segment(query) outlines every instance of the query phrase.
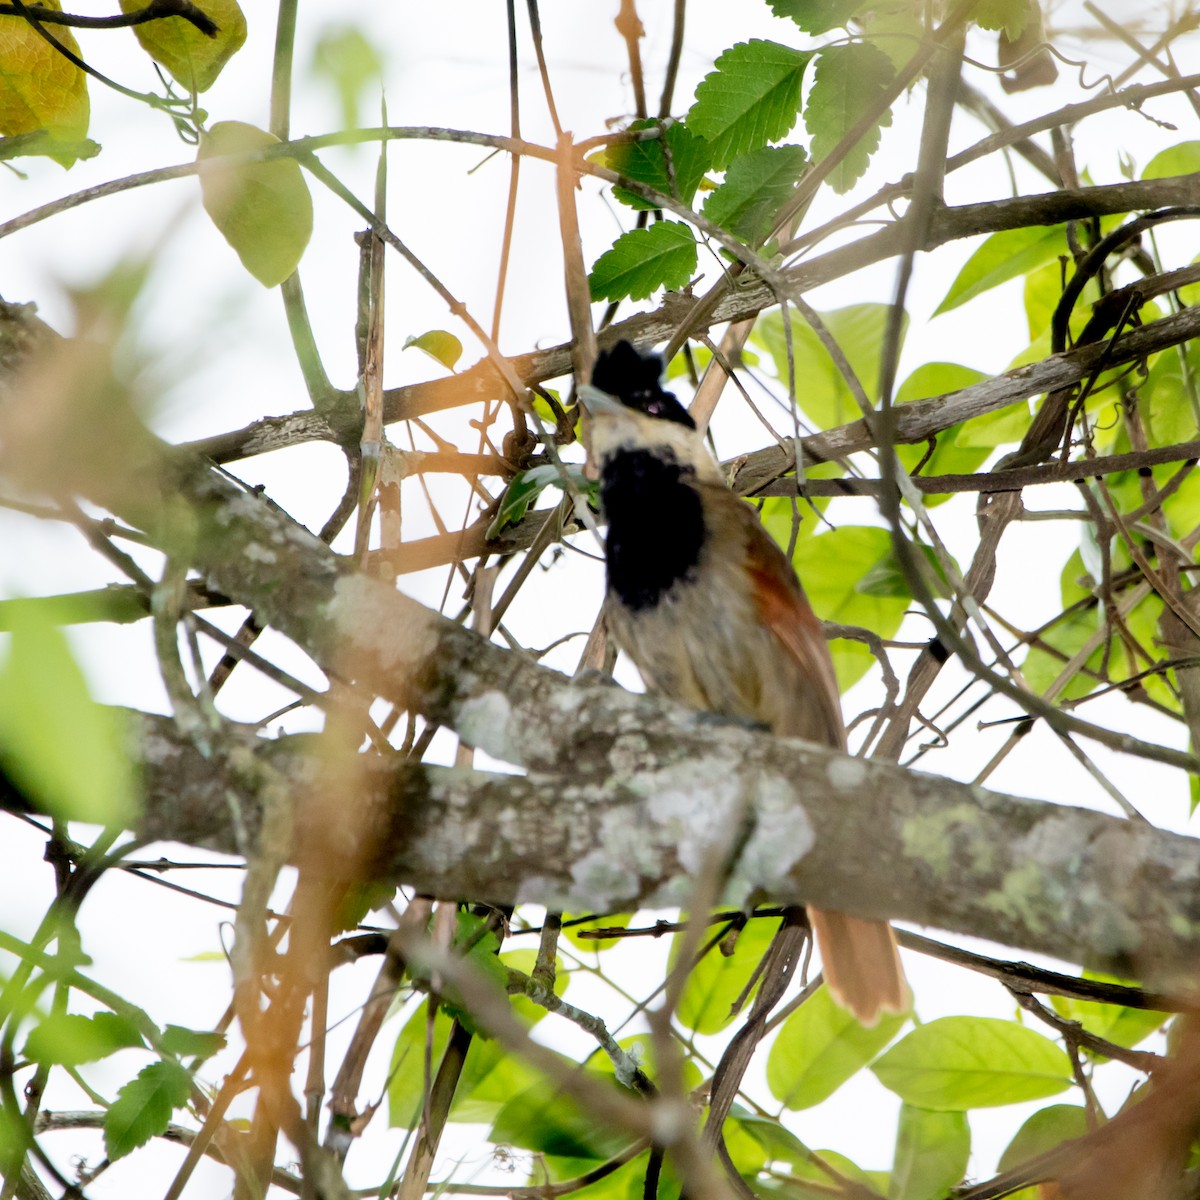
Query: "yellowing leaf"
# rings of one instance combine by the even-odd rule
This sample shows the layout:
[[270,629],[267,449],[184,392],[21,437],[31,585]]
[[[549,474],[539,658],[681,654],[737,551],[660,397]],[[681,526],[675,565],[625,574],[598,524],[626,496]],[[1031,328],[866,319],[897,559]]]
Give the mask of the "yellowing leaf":
[[[269,288],[280,284],[294,272],[312,233],[312,201],[299,165],[288,157],[273,160],[203,166],[199,175],[205,210],[253,276]],[[200,163],[223,155],[244,153],[279,144],[275,136],[243,122],[220,122],[202,137],[199,154]]]
[[[199,7],[218,25],[217,33],[212,38],[181,16],[175,16],[135,26],[134,32],[142,47],[183,86],[193,92],[202,92],[210,88],[231,56],[245,43],[247,32],[246,20],[237,0],[203,0]],[[121,11],[128,13],[145,7],[145,0],[121,0]]]
[[[18,135],[44,131],[52,141],[47,148],[38,150],[68,168],[80,157],[77,146],[53,147],[53,142],[76,143],[82,142],[88,130],[90,110],[85,73],[45,39],[23,17],[3,16],[0,20],[0,135]],[[78,44],[70,31],[61,26],[52,26],[48,32],[66,49],[78,55]],[[59,0],[45,0],[45,6],[56,11],[61,9]]]

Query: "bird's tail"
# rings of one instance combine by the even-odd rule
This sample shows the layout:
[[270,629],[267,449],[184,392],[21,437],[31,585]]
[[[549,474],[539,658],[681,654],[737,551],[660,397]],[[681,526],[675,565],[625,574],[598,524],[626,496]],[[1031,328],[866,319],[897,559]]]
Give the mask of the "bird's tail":
[[866,1026],[874,1026],[882,1012],[897,1013],[906,1011],[910,1005],[910,997],[891,927],[885,922],[863,920],[846,914],[809,908],[808,915],[822,958],[824,978],[837,1002]]

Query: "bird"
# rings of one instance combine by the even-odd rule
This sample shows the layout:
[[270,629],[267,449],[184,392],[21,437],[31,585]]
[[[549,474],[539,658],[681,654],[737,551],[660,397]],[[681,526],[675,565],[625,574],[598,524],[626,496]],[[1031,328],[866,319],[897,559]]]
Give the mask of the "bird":
[[[607,523],[604,617],[611,638],[637,666],[647,690],[690,707],[845,751],[847,743],[834,667],[821,627],[789,560],[762,526],[752,505],[733,494],[684,405],[662,386],[662,359],[623,340],[597,355],[590,382],[575,389],[588,418],[584,437]],[[882,1013],[907,1011],[910,997],[889,924],[809,907],[806,914],[821,954],[824,978],[835,1000],[865,1025],[875,1025]],[[791,909],[777,937],[804,922],[798,909]],[[780,993],[795,963],[784,963]]]

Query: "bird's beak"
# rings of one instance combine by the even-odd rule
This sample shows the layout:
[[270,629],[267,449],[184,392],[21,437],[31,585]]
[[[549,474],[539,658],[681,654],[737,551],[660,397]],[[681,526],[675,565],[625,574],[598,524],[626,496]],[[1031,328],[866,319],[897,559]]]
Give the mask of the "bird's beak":
[[589,384],[579,385],[576,391],[577,399],[589,416],[594,418],[605,415],[619,415],[625,412],[625,406],[616,398]]

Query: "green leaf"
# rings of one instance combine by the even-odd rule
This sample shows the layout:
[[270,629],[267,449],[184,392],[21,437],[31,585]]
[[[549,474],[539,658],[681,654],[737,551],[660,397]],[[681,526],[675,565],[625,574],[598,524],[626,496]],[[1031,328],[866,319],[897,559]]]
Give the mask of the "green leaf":
[[[891,59],[868,41],[823,47],[816,64],[813,83],[804,112],[805,124],[812,137],[810,150],[814,162],[822,162],[869,111],[876,107],[892,82],[895,74]],[[851,146],[829,176],[830,185],[840,194],[848,191],[866,170],[871,156],[879,146],[881,128],[891,124],[891,110],[884,110],[877,123]]]
[[617,238],[611,249],[600,256],[588,277],[592,300],[645,299],[660,288],[681,289],[691,278],[697,266],[697,251],[694,235],[687,225],[674,221],[659,221],[645,228],[628,231]]
[[991,235],[977,248],[960,271],[934,315],[949,311],[1001,284],[1031,271],[1068,253],[1065,237],[1065,224],[1048,227],[1033,227],[1002,231]]
[[[798,315],[792,313],[791,322],[796,398],[801,409],[819,428],[831,428],[861,417],[862,412],[846,381],[812,328]],[[878,400],[879,351],[885,332],[890,306],[875,302],[867,302],[818,314],[852,368],[869,400],[874,404]],[[772,356],[778,377],[786,383],[788,362],[782,315],[776,310],[758,318],[753,337]],[[902,348],[908,322],[907,314],[902,325],[900,344]]]
[[[584,1110],[576,1101],[545,1080],[540,1080],[529,1089],[512,1097],[498,1113],[489,1136],[489,1140],[553,1156],[594,1161],[607,1160],[631,1144],[635,1135],[600,1124],[594,1112]],[[612,1077],[588,1070],[585,1074],[598,1086],[619,1088]]]
[[[807,1160],[791,1165],[789,1185],[780,1195],[780,1200],[830,1200],[831,1177],[827,1171],[817,1164],[810,1156]],[[813,1155],[839,1175],[868,1190],[860,1195],[886,1194],[888,1186],[887,1173],[864,1170],[844,1155],[832,1150],[815,1150]]]
[[410,1129],[416,1126],[426,1094],[426,1087],[431,1084],[446,1046],[452,1021],[440,1008],[435,1015],[429,1052],[430,1074],[426,1079],[426,1043],[430,1038],[429,1005],[425,1000],[406,1022],[394,1044],[390,1062],[387,1087],[389,1126]]
[[[1031,1115],[1022,1125],[999,1159],[998,1168],[1001,1172],[1012,1170],[1024,1163],[1056,1148],[1064,1142],[1087,1134],[1089,1130],[1086,1110],[1079,1106],[1060,1104],[1046,1107]],[[1013,1193],[1010,1200],[1039,1200],[1043,1190],[1038,1187],[1029,1187]]]
[[766,147],[738,157],[729,164],[724,183],[708,195],[703,206],[703,216],[748,243],[758,244],[769,235],[779,212],[795,191],[795,186],[807,163],[807,154],[801,146],[788,145],[777,147]]
[[970,1152],[970,1130],[966,1113],[961,1111],[931,1111],[906,1104],[901,1107],[889,1194],[890,1200],[942,1200],[965,1176]]
[[[974,472],[988,457],[989,449],[964,445],[958,440],[965,424],[960,423],[938,434],[931,454],[927,443],[896,446],[896,453],[905,469],[912,472],[923,459],[922,474],[928,476]],[[961,365],[947,362],[931,362],[916,368],[896,391],[895,402],[899,404],[946,395],[984,380],[987,376],[983,373]],[[945,501],[949,496],[925,494],[925,504],[930,507]]]
[[884,1014],[875,1026],[868,1028],[833,1001],[827,987],[822,986],[784,1023],[770,1051],[767,1062],[767,1082],[773,1095],[789,1109],[800,1110],[818,1104],[829,1097],[844,1083],[876,1057],[908,1021],[907,1015]]
[[198,157],[203,204],[214,224],[237,253],[246,269],[267,288],[280,284],[294,272],[312,235],[312,199],[297,161],[287,158],[223,165],[207,161],[223,155],[250,152],[278,144],[277,137],[243,122],[227,121],[216,124],[201,139]]
[[421,350],[449,370],[453,370],[463,352],[462,342],[454,335],[444,330],[432,330],[422,334],[406,338],[401,349],[413,347]]
[[979,0],[971,13],[972,18],[981,28],[1002,31],[1010,41],[1016,40],[1020,35],[1029,21],[1031,0]]
[[[610,144],[599,156],[603,165],[627,178],[646,185],[677,200],[690,207],[696,190],[711,165],[711,156],[707,143],[678,121],[667,123],[645,119],[630,124],[630,132],[662,125],[661,138],[645,141]],[[635,209],[653,210],[658,206],[627,189],[614,186],[614,197]]]
[[190,1094],[191,1081],[188,1072],[175,1062],[159,1061],[146,1067],[131,1081],[121,1088],[116,1099],[106,1112],[104,1119],[104,1145],[108,1157],[115,1161],[167,1130],[173,1110],[184,1106]]
[[[78,144],[85,140],[91,115],[86,73],[57,50],[23,16],[0,16],[0,135],[23,135],[43,132],[47,139],[40,151],[35,143],[25,143],[24,153],[44,153],[67,169],[78,159]],[[68,27],[53,26],[54,36],[64,47],[79,56],[79,45]],[[60,0],[48,0],[46,7],[61,12]]]
[[368,88],[377,89],[381,81],[383,66],[375,45],[359,28],[351,26],[326,27],[318,40],[313,52],[312,69],[314,75],[331,83],[338,95],[343,128],[358,128],[361,97]]
[[801,85],[805,68],[813,55],[770,41],[755,39],[734,45],[716,60],[715,69],[697,87],[695,100],[685,119],[688,128],[708,141],[714,168],[723,168],[737,156],[758,149],[789,134],[795,123],[800,107]]
[[[882,561],[894,553],[890,532],[874,527],[843,526],[816,535],[799,539],[792,559],[816,613],[822,619],[843,624],[864,626],[886,640],[898,631],[911,599],[903,596],[874,596],[863,594],[859,589],[860,582]],[[870,669],[875,661],[865,644],[836,638],[829,644],[840,688],[846,690]],[[765,520],[770,532],[772,522]]]
[[[746,988],[779,927],[779,921],[756,919],[748,922],[737,936],[732,954],[725,955],[722,945],[710,950],[691,971],[683,991],[677,1013],[678,1020],[687,1028],[703,1034],[713,1034],[726,1027],[734,1017],[733,1007]],[[679,933],[673,939],[670,961],[674,965],[686,934]]]
[[87,685],[61,630],[47,622],[36,608],[12,612],[12,634],[7,658],[0,667],[0,762],[47,813],[63,819],[80,820],[105,825],[128,825],[137,811],[137,791],[132,767],[124,745],[124,729],[118,710],[96,704],[89,695]]
[[838,27],[846,27],[851,17],[866,4],[868,0],[766,0],[775,16],[793,20],[800,29],[811,34],[820,34]]
[[168,1024],[163,1031],[159,1047],[165,1052],[180,1057],[196,1057],[207,1059],[220,1051],[226,1045],[226,1035],[216,1031],[199,1031],[181,1026]]
[[944,1017],[914,1029],[873,1064],[871,1069],[883,1085],[911,1105],[942,1111],[1011,1104],[1052,1095],[1072,1086],[1072,1069],[1066,1053],[1047,1038],[1015,1022],[983,1017]]
[[23,1050],[25,1057],[38,1063],[74,1066],[100,1060],[121,1049],[145,1046],[144,1040],[134,1024],[116,1013],[102,1012],[90,1017],[74,1014],[52,1013],[31,1030]]
[[1141,179],[1148,180],[1192,174],[1200,171],[1200,141],[1193,140],[1181,143],[1160,152],[1153,157],[1142,172]]
[[[134,32],[139,42],[151,57],[163,66],[185,89],[199,93],[211,87],[228,61],[244,44],[247,34],[246,20],[237,0],[204,0],[203,11],[219,26],[216,35],[211,38],[179,15],[134,26]],[[145,8],[145,0],[121,0],[120,7],[126,13]]]
[[549,486],[556,486],[565,491],[564,473],[579,491],[590,496],[596,494],[596,483],[584,477],[583,468],[575,464],[564,464],[561,468],[553,464],[542,464],[518,473],[509,483],[497,508],[496,514],[486,534],[488,540],[497,537],[501,531],[509,525],[514,525],[523,519],[542,491]]

